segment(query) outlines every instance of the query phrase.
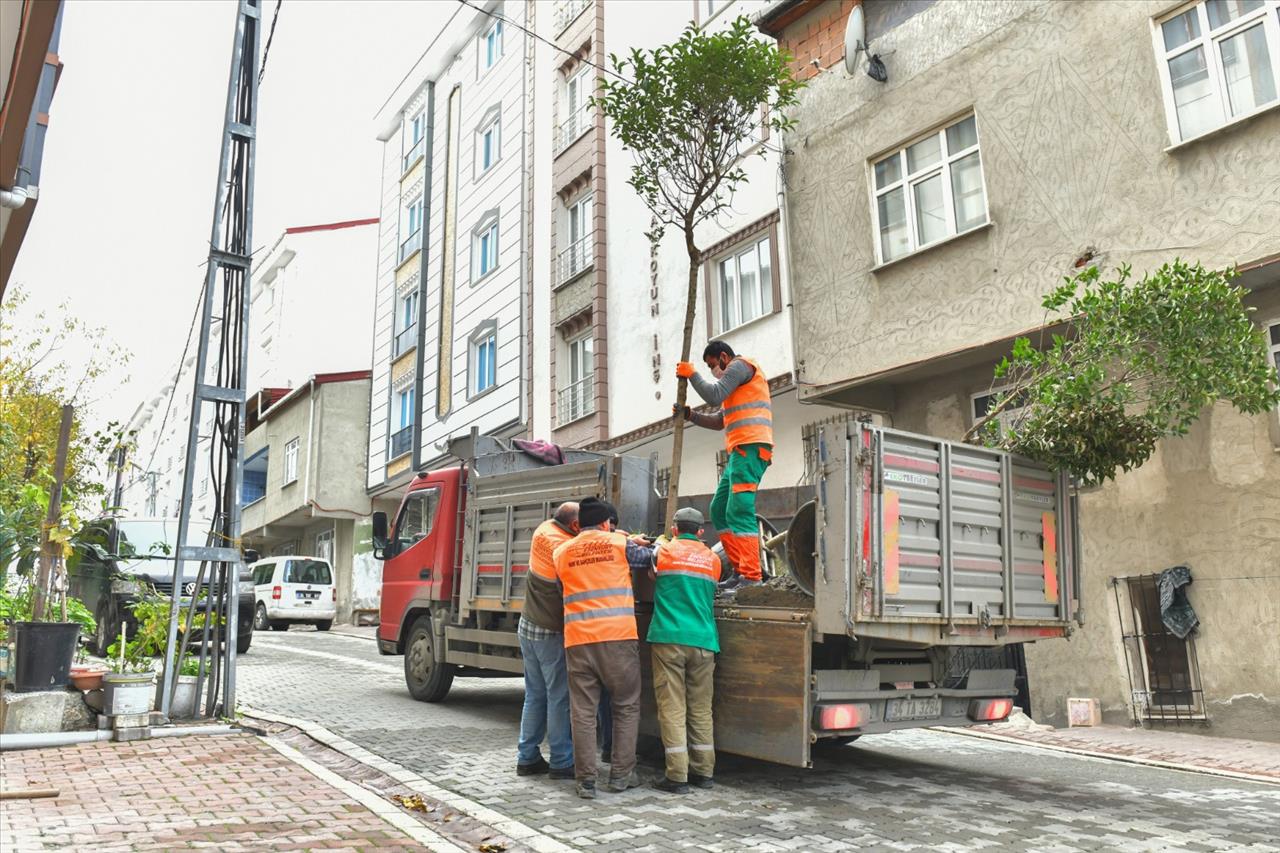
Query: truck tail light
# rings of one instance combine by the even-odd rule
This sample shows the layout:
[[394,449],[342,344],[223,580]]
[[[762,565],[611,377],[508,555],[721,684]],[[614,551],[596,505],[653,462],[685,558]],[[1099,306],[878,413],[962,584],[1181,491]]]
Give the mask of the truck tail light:
[[862,704],[833,704],[819,706],[816,710],[816,727],[823,730],[833,731],[859,728],[870,716],[870,709],[868,705]]
[[272,592],[272,599],[279,601],[282,597],[282,586],[274,586]]
[[334,588],[331,588],[331,600],[335,602],[336,602],[336,587],[332,587]]
[[1010,715],[1013,705],[1012,700],[1007,698],[980,700],[974,700],[970,703],[969,715],[972,720],[979,722],[986,722],[1002,720]]

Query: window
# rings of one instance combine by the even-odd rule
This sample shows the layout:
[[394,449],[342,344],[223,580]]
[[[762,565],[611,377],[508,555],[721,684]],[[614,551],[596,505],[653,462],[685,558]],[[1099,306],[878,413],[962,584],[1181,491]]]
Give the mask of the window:
[[398,357],[413,348],[416,344],[416,323],[418,315],[418,307],[419,291],[415,289],[404,295],[400,301],[399,311],[396,316],[396,331],[394,343],[394,357]]
[[266,490],[266,482],[268,467],[268,448],[263,448],[244,462],[241,501],[242,505],[247,505],[264,497]]
[[593,194],[587,193],[582,195],[566,209],[564,234],[566,238],[563,250],[559,253],[557,269],[557,284],[565,283],[593,266],[594,256],[593,250],[594,232],[593,211]]
[[[1134,716],[1137,721],[1155,721],[1204,718],[1203,693],[1194,644],[1194,632],[1182,639],[1169,630],[1162,617],[1158,574],[1126,577],[1122,588],[1126,596],[1117,596],[1122,638],[1128,662]],[[1128,599],[1126,608],[1120,603],[1124,597]]]
[[493,67],[503,55],[503,22],[497,19],[484,35],[480,44],[481,56],[481,73]]
[[288,560],[282,582],[286,583],[317,584],[332,584],[332,577],[329,565],[320,560]]
[[[1280,374],[1280,322],[1271,324],[1268,330],[1268,340],[1270,352],[1277,369],[1278,374]],[[1276,381],[1280,382],[1280,375]]]
[[286,485],[295,482],[298,478],[298,461],[299,439],[295,438],[287,443],[284,450],[284,477],[282,485]]
[[714,261],[713,266],[715,276],[719,309],[719,332],[728,331],[773,311],[773,265],[771,236],[766,236],[732,250]]
[[699,0],[703,23],[707,22],[730,4],[733,0]]
[[477,178],[488,171],[501,158],[501,147],[500,112],[495,108],[486,114],[477,133],[476,140],[476,152],[475,173]]
[[397,398],[398,404],[398,423],[401,428],[413,426],[414,420],[414,406],[415,396],[413,387],[400,391]]
[[390,435],[389,448],[389,459],[394,459],[407,453],[412,449],[413,428],[415,421],[415,393],[412,386],[404,390],[399,391],[392,403],[398,411],[397,420],[398,428]]
[[425,113],[420,112],[405,125],[404,152],[402,170],[407,172],[423,154],[425,149]]
[[594,374],[593,339],[589,333],[570,342],[568,348],[568,359],[567,382],[558,395],[558,423],[562,425],[578,419],[594,412],[594,397],[593,378]]
[[931,133],[874,163],[874,210],[878,236],[877,245],[880,263],[887,263],[951,236],[966,232],[987,223],[988,219],[975,116],[970,116]]
[[1203,0],[1158,21],[1153,34],[1159,65],[1170,135],[1174,142],[1189,140],[1276,102],[1279,85],[1277,57],[1280,53],[1280,0]]
[[253,569],[253,582],[255,586],[270,584],[273,578],[274,564],[270,563],[266,564],[260,564]]
[[470,396],[478,396],[496,385],[496,325],[492,322],[484,325],[481,330],[472,336],[469,358],[470,388]]
[[474,233],[473,262],[472,282],[474,283],[485,277],[497,269],[499,260],[498,223],[496,213],[484,219]]
[[563,117],[558,131],[556,148],[557,152],[567,147],[587,131],[590,127],[591,110],[590,99],[593,93],[594,79],[591,66],[584,64],[580,70],[566,79],[564,94],[564,108]]
[[[1008,391],[1013,386],[1004,386],[975,394],[971,396],[973,424],[985,416],[997,403],[1000,396]],[[1000,412],[995,418],[1002,432],[1007,431],[1016,427],[1025,408],[1025,400],[1019,402],[1015,400]]]
[[583,11],[590,5],[589,0],[557,0],[555,11],[555,28],[557,33],[563,31]]
[[395,525],[394,538],[400,550],[420,541],[430,535],[440,502],[441,492],[439,486],[412,492],[405,499]]
[[399,262],[402,263],[421,247],[421,234],[424,211],[424,198],[421,196],[408,203],[404,209],[404,218],[402,224],[402,240],[399,252]]

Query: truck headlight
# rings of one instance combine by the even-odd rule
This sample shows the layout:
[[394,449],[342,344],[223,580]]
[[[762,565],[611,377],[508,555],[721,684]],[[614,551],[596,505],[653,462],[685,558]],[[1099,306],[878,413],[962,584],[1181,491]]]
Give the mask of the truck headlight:
[[252,596],[254,592],[254,585],[252,581],[240,581],[238,584],[238,593],[242,596]]

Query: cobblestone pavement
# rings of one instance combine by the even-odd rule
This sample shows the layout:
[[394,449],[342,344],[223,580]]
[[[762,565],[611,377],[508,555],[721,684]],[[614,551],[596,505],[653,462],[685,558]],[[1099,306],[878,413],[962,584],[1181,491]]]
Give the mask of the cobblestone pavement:
[[[86,849],[107,851],[208,849],[221,851],[268,850],[461,850],[475,848],[441,844],[423,845],[346,792],[326,782],[250,733],[90,744],[0,753],[0,776],[7,791],[29,786],[58,788],[59,797],[0,801],[0,850]],[[376,805],[402,825],[413,821],[394,807],[380,802]]]
[[[1015,743],[923,730],[865,737],[854,744],[821,751],[809,771],[721,755],[714,790],[678,797],[644,788],[587,802],[574,797],[572,783],[514,776],[515,746],[522,694],[519,679],[458,679],[445,703],[415,703],[403,688],[402,658],[379,656],[372,641],[358,637],[292,630],[286,634],[257,634],[252,652],[240,661],[240,703],[265,711],[309,720],[456,793],[569,845],[596,850],[869,850],[1200,851],[1280,851],[1280,787],[1072,755]],[[652,758],[640,768],[653,779],[661,770]]]

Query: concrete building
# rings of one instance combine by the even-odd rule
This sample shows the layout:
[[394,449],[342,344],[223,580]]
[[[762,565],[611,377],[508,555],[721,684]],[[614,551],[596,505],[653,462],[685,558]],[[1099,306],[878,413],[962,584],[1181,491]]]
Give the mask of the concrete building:
[[[776,0],[758,22],[795,55],[796,72],[807,79],[784,166],[797,373],[803,401],[879,412],[896,427],[959,439],[992,392],[992,367],[1016,337],[1043,325],[1042,295],[1086,263],[1108,269],[1129,262],[1138,275],[1178,256],[1216,268],[1238,265],[1248,304],[1275,352],[1280,338],[1280,2],[1121,0],[1104,3],[926,0]],[[1276,414],[1248,417],[1223,404],[1210,407],[1186,437],[1164,441],[1144,467],[1082,494],[1085,625],[1070,639],[1026,648],[1034,717],[1062,725],[1068,697],[1098,697],[1105,720],[1160,725],[1191,719],[1216,734],[1276,740],[1280,734],[1280,526],[1280,426]],[[1202,623],[1185,643],[1166,633],[1149,597],[1151,578],[1168,567],[1191,566],[1189,597]],[[870,51],[887,70],[887,83],[869,77],[865,54],[846,72],[843,47],[850,10],[861,4]]]
[[[628,182],[634,158],[610,132],[609,122],[587,103],[610,57],[673,42],[691,20],[710,32],[727,27],[740,15],[752,16],[768,5],[760,0],[669,0],[646,2],[592,0],[557,4],[552,36],[563,49],[545,72],[553,84],[554,123],[550,187],[552,248],[549,296],[549,377],[553,390],[550,434],[557,443],[603,450],[656,455],[660,470],[668,470],[672,440],[671,424],[687,288],[688,258],[681,233],[672,228],[656,246],[645,236],[652,216]],[[802,498],[797,486],[803,474],[802,432],[804,424],[839,414],[837,410],[799,407],[792,365],[790,256],[783,238],[778,140],[765,129],[763,111],[760,130],[741,152],[747,179],[735,192],[729,211],[699,227],[696,241],[704,256],[691,357],[706,376],[699,357],[708,339],[721,340],[761,364],[773,391],[775,457],[761,493],[774,515],[788,516]],[[690,427],[686,433],[680,494],[710,496],[719,475],[724,447],[722,434]],[[690,404],[700,403],[691,390]]]
[[295,555],[322,557],[333,565],[338,608],[338,622],[352,621],[353,613],[377,611],[381,573],[356,540],[358,526],[371,512],[364,488],[364,440],[367,435],[370,370],[317,374],[287,393],[263,392],[250,401],[246,423],[244,478],[241,494],[243,542],[264,556]]
[[531,202],[534,148],[532,129],[537,106],[533,91],[534,40],[519,29],[534,26],[537,4],[492,1],[457,7],[377,115],[377,134],[384,145],[381,228],[377,264],[376,312],[373,322],[373,373],[367,456],[369,494],[386,497],[391,509],[414,470],[445,462],[448,438],[465,434],[474,426],[487,433],[512,436],[527,432],[531,363],[528,323],[533,263]]
[[12,0],[0,4],[0,91],[4,100],[0,105],[0,296],[1,300],[38,202],[44,142],[48,128],[52,101],[63,66],[58,54],[63,8],[62,0]]

